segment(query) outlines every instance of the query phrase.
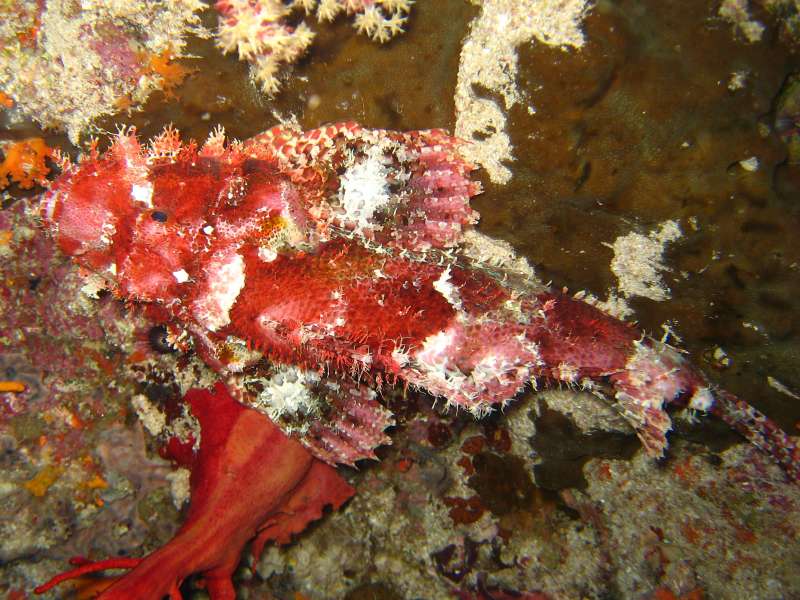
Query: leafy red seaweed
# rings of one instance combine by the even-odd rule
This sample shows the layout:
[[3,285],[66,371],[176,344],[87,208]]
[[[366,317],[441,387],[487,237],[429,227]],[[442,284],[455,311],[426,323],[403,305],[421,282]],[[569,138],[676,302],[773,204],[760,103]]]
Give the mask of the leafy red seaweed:
[[117,568],[131,568],[98,597],[104,600],[119,600],[168,597],[180,599],[179,584],[192,574],[201,574],[212,600],[232,600],[235,596],[231,578],[246,543],[254,539],[253,552],[258,556],[267,542],[288,543],[292,535],[299,533],[312,521],[321,517],[325,506],[340,507],[355,491],[330,466],[314,458],[299,442],[284,435],[266,416],[235,401],[221,383],[212,391],[197,389],[189,391],[185,397],[201,427],[201,442],[193,461],[191,477],[191,503],[183,526],[169,543],[142,559],[110,559],[91,563],[83,559],[72,561],[78,567],[55,577],[34,590],[40,594],[65,581],[88,573]]

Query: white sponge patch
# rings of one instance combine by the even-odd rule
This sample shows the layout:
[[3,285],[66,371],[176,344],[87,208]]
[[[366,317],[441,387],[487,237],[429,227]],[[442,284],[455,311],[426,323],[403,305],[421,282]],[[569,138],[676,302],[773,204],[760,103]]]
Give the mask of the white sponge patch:
[[339,200],[344,211],[342,217],[345,224],[353,225],[356,231],[361,232],[374,226],[372,220],[375,213],[388,205],[391,198],[387,177],[389,172],[383,161],[381,149],[374,147],[363,159],[355,163],[340,177]]

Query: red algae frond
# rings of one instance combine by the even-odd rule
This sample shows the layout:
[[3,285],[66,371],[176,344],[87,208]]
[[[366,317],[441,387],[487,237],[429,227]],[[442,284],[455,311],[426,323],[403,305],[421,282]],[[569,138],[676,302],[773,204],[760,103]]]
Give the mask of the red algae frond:
[[320,518],[327,505],[337,509],[353,495],[354,491],[331,467],[312,457],[299,442],[286,436],[264,415],[235,401],[220,383],[212,391],[195,389],[188,392],[185,399],[203,429],[199,447],[191,456],[191,502],[185,523],[168,544],[143,558],[115,558],[93,562],[80,558],[71,561],[75,568],[56,576],[36,589],[36,593],[43,593],[68,580],[110,569],[131,569],[97,597],[108,600],[135,600],[168,596],[174,600],[182,598],[178,587],[186,577],[196,573],[203,575],[211,599],[232,600],[234,596],[231,578],[243,547],[252,540],[251,551],[257,559],[267,542],[285,544],[311,522]]

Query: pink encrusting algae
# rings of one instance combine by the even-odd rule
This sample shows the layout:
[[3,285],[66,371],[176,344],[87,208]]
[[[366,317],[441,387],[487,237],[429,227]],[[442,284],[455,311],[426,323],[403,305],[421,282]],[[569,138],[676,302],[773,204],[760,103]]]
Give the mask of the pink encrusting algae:
[[[175,341],[191,340],[196,351],[223,379],[236,399],[262,410],[265,430],[277,424],[324,462],[352,464],[389,440],[383,431],[393,420],[370,388],[402,381],[480,417],[511,401],[528,383],[557,382],[597,390],[607,383],[623,416],[632,424],[649,455],[663,456],[671,423],[665,407],[675,405],[715,414],[774,457],[793,479],[800,479],[800,453],[792,440],[765,416],[730,394],[717,390],[677,351],[586,302],[552,290],[469,251],[477,216],[468,202],[481,188],[469,176],[474,167],[461,156],[462,142],[438,130],[405,133],[365,129],[354,123],[341,123],[303,133],[280,127],[242,142],[228,142],[218,130],[201,146],[182,142],[170,128],[144,147],[131,130],[120,133],[104,156],[93,151],[77,165],[63,163],[64,172],[41,198],[41,215],[63,251],[104,279],[106,287],[119,297],[145,307],[167,324]],[[209,562],[158,573],[159,580],[177,582],[195,571],[212,578],[222,563]],[[295,471],[295,486],[308,466],[293,468],[296,459],[272,451],[260,468]],[[211,484],[193,489],[191,516],[216,493]],[[253,537],[255,521],[246,532],[230,531],[216,539]],[[233,358],[239,345],[251,349],[247,364]],[[272,496],[260,515],[266,516],[283,502]],[[114,586],[124,590],[126,577],[142,578],[135,569]],[[238,510],[239,496],[230,495],[231,510]],[[210,425],[201,418],[202,444]],[[225,554],[223,575],[235,559]],[[213,598],[228,598],[227,593],[211,589]],[[183,541],[172,541],[176,556]],[[134,598],[130,593],[105,597]]]

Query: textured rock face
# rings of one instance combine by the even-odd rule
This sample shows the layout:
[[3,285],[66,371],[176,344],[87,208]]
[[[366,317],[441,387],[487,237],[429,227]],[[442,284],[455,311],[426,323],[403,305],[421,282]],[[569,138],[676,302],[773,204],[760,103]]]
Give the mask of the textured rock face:
[[71,141],[76,144],[90,124],[100,118],[145,102],[149,95],[156,90],[169,92],[183,81],[190,71],[171,61],[183,55],[188,35],[202,33],[199,14],[203,8],[202,3],[191,0],[171,0],[157,4],[146,2],[44,2],[22,0],[7,3],[1,8],[0,43],[4,49],[0,64],[0,87],[9,99],[16,119],[32,118],[43,127],[67,131]]
[[[792,433],[800,412],[783,390],[797,394],[798,277],[797,214],[792,209],[800,180],[778,133],[793,144],[792,106],[772,104],[793,65],[779,25],[760,6],[788,6],[793,2],[751,2],[749,19],[767,27],[760,43],[750,43],[717,18],[720,1],[700,2],[600,2],[585,16],[583,49],[565,52],[536,42],[519,45],[517,85],[521,100],[504,115],[515,158],[508,186],[495,186],[479,171],[489,192],[472,200],[482,215],[480,231],[506,241],[529,259],[544,280],[603,297],[649,332],[676,334],[716,382],[752,400]],[[779,497],[762,503],[762,484],[792,499],[780,472],[770,466],[741,486],[730,476],[764,460],[738,446],[725,450],[736,438],[708,420],[688,429],[678,414],[667,461],[655,469],[643,455],[628,462],[640,446],[619,416],[588,393],[577,397],[567,388],[537,419],[526,417],[539,399],[523,396],[524,410],[505,410],[513,449],[546,490],[592,485],[588,498],[602,508],[609,497],[615,510],[596,514],[588,504],[576,519],[577,501],[533,502],[499,517],[499,530],[484,527],[487,517],[468,482],[472,455],[460,449],[466,438],[496,434],[425,410],[431,400],[407,390],[394,405],[393,447],[380,452],[382,462],[355,475],[366,484],[344,513],[337,512],[288,549],[272,550],[255,573],[244,563],[235,584],[251,596],[363,597],[368,591],[387,598],[451,598],[453,588],[545,590],[552,597],[640,597],[653,591],[688,596],[697,587],[714,596],[797,596],[792,556],[770,544],[796,547],[797,535],[780,524],[797,521],[792,506]],[[161,410],[169,408],[168,395],[211,384],[215,375],[192,355],[142,353],[148,325],[106,298],[99,303],[82,295],[83,279],[56,256],[51,279],[43,257],[29,248],[46,246],[31,217],[4,222],[0,215],[1,361],[5,379],[20,378],[30,386],[26,394],[3,394],[3,439],[3,507],[13,528],[4,542],[15,560],[0,567],[0,592],[29,589],[64,567],[65,559],[84,552],[94,558],[156,547],[168,541],[178,521],[165,480],[169,465],[156,459],[134,422],[127,399],[135,394]],[[461,0],[415,2],[405,34],[382,48],[353,35],[348,19],[320,25],[308,58],[297,65],[283,92],[265,106],[241,65],[194,40],[186,52],[203,57],[190,65],[201,70],[179,90],[180,102],[150,102],[144,112],[100,123],[105,130],[135,123],[144,137],[155,135],[170,121],[194,139],[206,139],[210,125],[222,122],[233,136],[246,139],[274,123],[269,111],[296,116],[302,128],[349,119],[388,129],[454,128],[454,92],[462,43],[478,10]],[[611,266],[616,240],[649,235],[673,219],[685,235],[665,248],[660,277],[673,294],[661,303],[638,298],[623,304]],[[686,505],[692,513],[747,525],[733,556],[718,553],[732,529],[681,538]],[[680,478],[681,464],[693,456],[711,493]],[[44,133],[17,123],[14,111],[0,114],[14,140]],[[252,354],[241,341],[230,340],[230,358],[244,365]],[[257,395],[263,376],[243,374],[244,386]],[[479,482],[496,462],[482,456],[477,461]],[[594,474],[578,468],[599,456],[604,456]],[[504,103],[478,86],[476,96]],[[556,411],[569,412],[577,422],[571,427]],[[55,481],[54,461],[66,467]],[[709,572],[708,564],[725,564],[725,570]]]

